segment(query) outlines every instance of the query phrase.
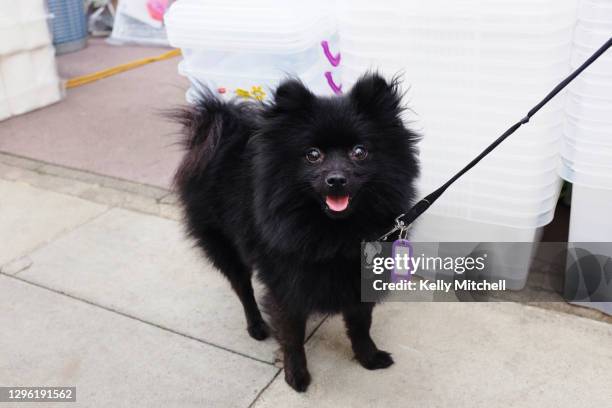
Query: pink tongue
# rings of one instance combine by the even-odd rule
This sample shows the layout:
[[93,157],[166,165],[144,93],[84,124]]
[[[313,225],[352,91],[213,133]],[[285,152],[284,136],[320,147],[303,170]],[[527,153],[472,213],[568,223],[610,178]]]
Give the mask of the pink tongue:
[[329,208],[333,211],[338,212],[344,211],[348,206],[349,200],[349,196],[347,195],[345,196],[326,196],[326,203]]

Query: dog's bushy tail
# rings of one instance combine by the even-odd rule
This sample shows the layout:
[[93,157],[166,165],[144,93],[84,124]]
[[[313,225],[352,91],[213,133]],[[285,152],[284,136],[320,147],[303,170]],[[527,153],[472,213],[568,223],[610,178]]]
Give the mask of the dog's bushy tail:
[[170,111],[167,115],[170,119],[182,125],[182,137],[180,141],[185,150],[185,154],[174,178],[174,185],[180,190],[186,187],[188,183],[198,180],[204,173],[207,166],[212,159],[222,140],[224,134],[228,134],[239,126],[243,120],[240,113],[243,109],[240,104],[223,101],[210,92],[199,94],[197,103]]

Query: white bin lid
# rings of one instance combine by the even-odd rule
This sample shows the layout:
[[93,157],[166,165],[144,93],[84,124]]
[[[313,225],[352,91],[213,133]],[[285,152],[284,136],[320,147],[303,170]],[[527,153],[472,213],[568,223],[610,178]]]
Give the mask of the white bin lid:
[[328,5],[320,0],[312,2],[297,3],[278,0],[259,0],[255,6],[252,1],[236,0],[229,2],[225,0],[179,0],[173,4],[164,17],[171,46],[182,48],[232,51],[269,52],[300,52],[326,39],[335,32],[334,16]]

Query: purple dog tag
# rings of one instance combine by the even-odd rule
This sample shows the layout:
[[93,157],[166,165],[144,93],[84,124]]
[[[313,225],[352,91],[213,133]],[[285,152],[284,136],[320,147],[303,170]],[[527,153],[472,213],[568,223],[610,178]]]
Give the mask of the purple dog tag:
[[392,254],[395,264],[392,274],[392,282],[396,283],[403,280],[411,280],[412,274],[412,266],[411,261],[413,254],[413,248],[410,242],[405,239],[397,239],[392,245]]

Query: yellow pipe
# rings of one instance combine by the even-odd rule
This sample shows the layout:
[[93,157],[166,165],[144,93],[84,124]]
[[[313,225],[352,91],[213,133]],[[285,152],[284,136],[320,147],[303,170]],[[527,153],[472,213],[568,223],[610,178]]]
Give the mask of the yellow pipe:
[[72,88],[80,86],[127,71],[147,64],[172,58],[182,55],[180,49],[175,49],[160,55],[141,59],[93,73],[69,79],[66,84],[66,88]]

